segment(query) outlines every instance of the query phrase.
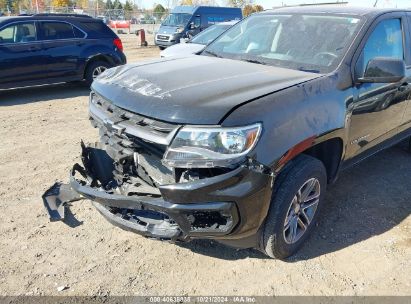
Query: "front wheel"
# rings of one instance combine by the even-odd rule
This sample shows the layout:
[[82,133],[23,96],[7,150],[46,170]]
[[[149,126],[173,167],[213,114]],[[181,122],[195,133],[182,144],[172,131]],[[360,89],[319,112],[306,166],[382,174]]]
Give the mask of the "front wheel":
[[159,50],[162,51],[166,49],[166,47],[160,46],[159,45]]
[[88,65],[85,74],[85,80],[87,85],[90,86],[94,80],[95,79],[102,73],[107,70],[110,66],[107,62],[101,61],[95,61]]
[[321,161],[310,156],[304,155],[300,155],[282,172],[277,176],[274,189],[269,212],[266,221],[263,232],[263,240],[262,249],[269,257],[283,259],[295,253],[300,248],[311,232],[316,222],[326,189],[327,180],[326,169]]

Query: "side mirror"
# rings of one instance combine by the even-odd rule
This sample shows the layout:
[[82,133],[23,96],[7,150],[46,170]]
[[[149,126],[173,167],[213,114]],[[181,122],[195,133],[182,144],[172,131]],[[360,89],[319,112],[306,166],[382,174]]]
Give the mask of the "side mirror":
[[358,81],[362,83],[393,83],[398,82],[405,77],[405,65],[404,60],[398,59],[389,58],[381,57],[376,57],[368,62],[365,72],[363,77],[359,78]]
[[190,25],[190,29],[192,29],[192,30],[196,28],[194,22],[191,22]]

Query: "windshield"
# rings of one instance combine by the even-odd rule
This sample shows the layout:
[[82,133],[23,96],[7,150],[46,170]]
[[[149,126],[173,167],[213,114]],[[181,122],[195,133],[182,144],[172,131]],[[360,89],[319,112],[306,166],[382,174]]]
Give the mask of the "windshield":
[[242,60],[258,63],[318,73],[323,73],[331,71],[338,65],[353,36],[359,28],[360,19],[348,16],[291,14],[287,15],[274,15],[261,14],[253,15],[229,29],[206,48],[203,54],[211,56]]
[[170,13],[163,22],[162,25],[167,26],[173,26],[177,27],[184,26],[187,24],[190,19],[191,15],[190,14],[176,13]]
[[208,28],[194,37],[190,42],[193,43],[199,44],[206,45],[213,41],[214,40],[230,27],[232,25],[226,24],[217,24]]

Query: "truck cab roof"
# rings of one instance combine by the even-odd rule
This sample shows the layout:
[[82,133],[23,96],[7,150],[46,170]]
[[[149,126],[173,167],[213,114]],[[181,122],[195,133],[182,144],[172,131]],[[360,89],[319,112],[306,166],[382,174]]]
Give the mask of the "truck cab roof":
[[242,9],[238,8],[230,7],[224,7],[204,6],[176,6],[172,11],[171,13],[180,13],[193,14],[198,11],[200,10],[203,12],[213,12],[230,11],[234,11],[236,12]]
[[395,12],[409,12],[411,13],[410,9],[381,8],[367,7],[342,6],[336,5],[303,5],[301,6],[297,6],[283,7],[264,11],[262,14],[294,13],[320,14],[338,14],[345,15],[362,16],[371,17],[379,15],[386,13]]

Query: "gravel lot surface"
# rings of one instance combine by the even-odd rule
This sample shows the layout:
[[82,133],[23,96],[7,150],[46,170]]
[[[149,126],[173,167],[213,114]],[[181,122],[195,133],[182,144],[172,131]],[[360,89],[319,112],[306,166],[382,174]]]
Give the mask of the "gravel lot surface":
[[[66,223],[60,222],[50,223],[43,207],[41,197],[44,191],[56,181],[68,181],[68,171],[74,162],[79,161],[80,139],[88,142],[97,140],[97,131],[89,124],[87,116],[88,90],[78,85],[66,84],[37,88],[0,92],[0,133],[2,137],[0,150],[0,295],[276,295],[411,295],[411,156],[400,146],[394,147],[373,157],[344,173],[336,184],[330,187],[321,220],[309,242],[296,256],[287,261],[270,260],[255,250],[236,250],[208,241],[197,241],[183,245],[178,245],[150,240],[114,227],[103,219],[87,200],[73,203]],[[135,35],[124,35],[122,39],[130,62],[159,56],[157,48],[138,49]]]

